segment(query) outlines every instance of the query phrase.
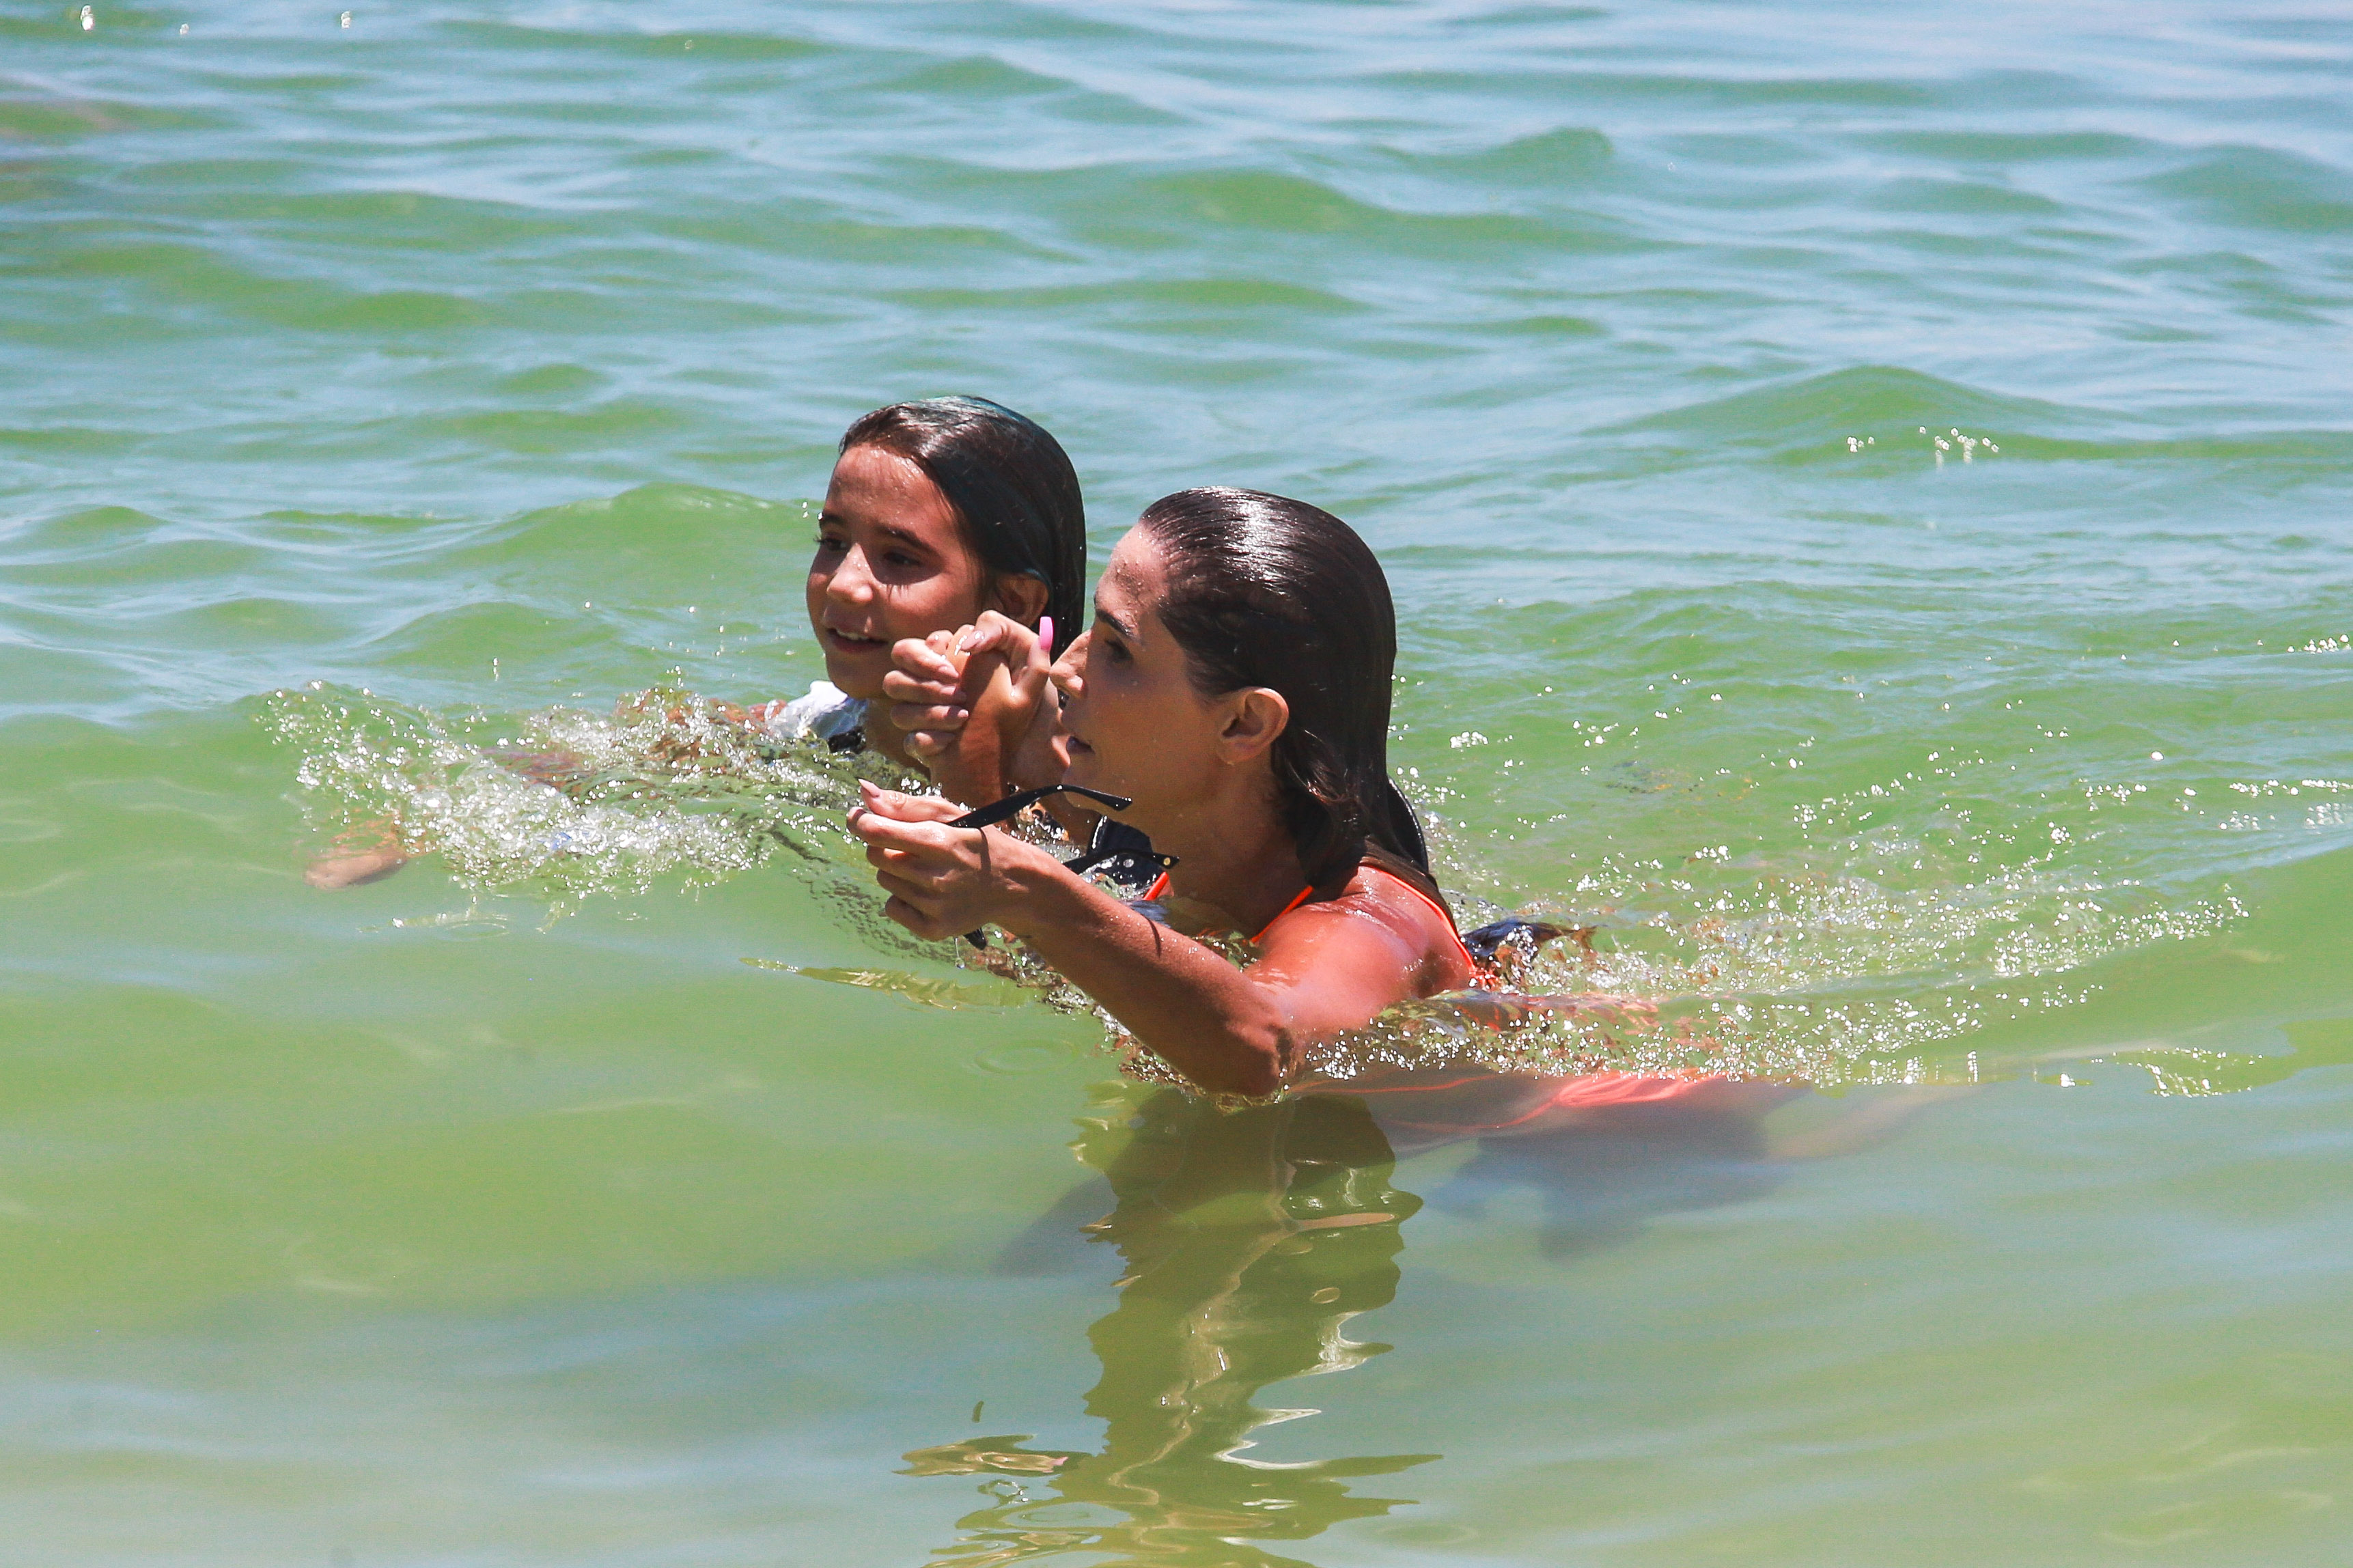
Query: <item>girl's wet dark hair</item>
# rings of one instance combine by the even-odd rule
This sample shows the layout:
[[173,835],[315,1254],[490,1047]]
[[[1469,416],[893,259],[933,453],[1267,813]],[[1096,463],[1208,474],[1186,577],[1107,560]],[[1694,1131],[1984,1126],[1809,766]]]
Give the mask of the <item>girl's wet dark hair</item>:
[[1290,705],[1289,721],[1271,752],[1282,817],[1312,882],[1321,893],[1345,883],[1371,843],[1428,873],[1430,862],[1418,823],[1388,777],[1386,756],[1396,644],[1394,607],[1383,570],[1363,540],[1341,520],[1312,505],[1261,491],[1220,487],[1182,490],[1152,503],[1137,523],[1161,549],[1169,584],[1157,615],[1185,652],[1194,687],[1209,698],[1253,686],[1278,690]]
[[1050,590],[1044,613],[1053,616],[1060,640],[1075,637],[1085,615],[1086,537],[1082,491],[1069,456],[1050,434],[1028,417],[984,398],[951,396],[890,405],[860,416],[842,436],[839,451],[870,445],[905,458],[923,468],[952,504],[982,563],[993,573],[1038,577]]

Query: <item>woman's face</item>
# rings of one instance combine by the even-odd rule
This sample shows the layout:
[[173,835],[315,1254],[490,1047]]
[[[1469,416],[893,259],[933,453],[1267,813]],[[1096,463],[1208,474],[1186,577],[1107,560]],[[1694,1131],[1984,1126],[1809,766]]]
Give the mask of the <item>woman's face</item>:
[[1132,529],[1117,545],[1096,589],[1094,620],[1087,634],[1073,644],[1056,671],[1065,694],[1063,719],[1070,742],[1069,782],[1133,798],[1134,805],[1120,817],[1150,833],[1166,830],[1209,793],[1209,782],[1225,763],[1219,740],[1227,721],[1226,703],[1199,696],[1187,675],[1186,656],[1156,613],[1166,586],[1166,567],[1156,544],[1141,529]]
[[842,454],[833,469],[818,526],[818,541],[807,582],[807,604],[812,626],[824,651],[828,680],[849,696],[869,700],[880,699],[894,641],[970,625],[985,606],[989,573],[968,547],[953,508],[936,484],[913,461],[880,447],[861,445]]

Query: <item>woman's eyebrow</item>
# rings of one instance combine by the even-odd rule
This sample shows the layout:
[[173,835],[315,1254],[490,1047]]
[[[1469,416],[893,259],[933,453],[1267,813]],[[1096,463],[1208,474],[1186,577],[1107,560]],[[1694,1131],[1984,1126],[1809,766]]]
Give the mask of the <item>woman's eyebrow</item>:
[[1098,599],[1094,606],[1094,614],[1096,620],[1109,626],[1113,631],[1134,641],[1136,634],[1131,627],[1124,624]]

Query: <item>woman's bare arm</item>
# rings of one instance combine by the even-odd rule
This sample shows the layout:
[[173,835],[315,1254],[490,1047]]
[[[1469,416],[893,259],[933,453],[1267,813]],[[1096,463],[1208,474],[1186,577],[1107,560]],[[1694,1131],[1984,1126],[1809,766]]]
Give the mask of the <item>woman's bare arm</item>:
[[937,941],[992,922],[1015,934],[1102,1005],[1145,1047],[1202,1089],[1261,1096],[1282,1088],[1307,1042],[1368,1023],[1382,1008],[1415,994],[1431,944],[1417,913],[1381,898],[1351,896],[1287,916],[1271,935],[1263,960],[1240,971],[1219,953],[1121,903],[1071,874],[1046,852],[992,831],[948,827],[938,804],[874,791],[851,821],[892,899],[886,911],[918,935]]

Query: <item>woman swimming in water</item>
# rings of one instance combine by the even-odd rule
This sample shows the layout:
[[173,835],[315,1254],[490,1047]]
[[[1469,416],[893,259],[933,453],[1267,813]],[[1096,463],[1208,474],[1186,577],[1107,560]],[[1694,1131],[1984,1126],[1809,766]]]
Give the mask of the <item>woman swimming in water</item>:
[[[712,703],[711,717],[759,729],[779,741],[817,742],[839,752],[870,749],[912,771],[929,773],[946,797],[976,805],[997,800],[1010,789],[1055,782],[1063,770],[1042,647],[1018,668],[995,653],[954,658],[948,699],[900,723],[881,688],[894,642],[928,638],[944,648],[954,631],[991,615],[1033,634],[1047,623],[1074,630],[1082,614],[1086,548],[1082,497],[1071,462],[1054,437],[1030,419],[988,400],[958,396],[894,404],[860,416],[840,438],[806,584],[806,607],[828,672],[805,697],[747,708]],[[335,889],[387,876],[425,847],[380,818],[347,833],[337,851],[314,860],[304,874],[314,886]],[[567,753],[500,759],[539,782],[564,788],[583,765]]]
[[[850,821],[890,897],[888,913],[919,936],[938,939],[997,923],[1099,1001],[1145,1046],[1201,1089],[1264,1096],[1291,1081],[1308,1042],[1366,1024],[1388,1005],[1471,984],[1475,968],[1430,874],[1420,833],[1385,766],[1396,627],[1388,584],[1373,553],[1342,521],[1304,503],[1248,489],[1202,488],[1155,501],[1117,546],[1096,592],[1094,624],[1055,667],[1071,763],[1062,782],[1129,800],[1118,815],[1176,862],[1136,907],[1112,898],[1042,849],[992,830],[951,826],[955,805],[872,788]],[[1029,635],[1003,617],[990,617],[962,641],[1022,665]],[[1260,957],[1242,970],[1195,937],[1248,935]]]

